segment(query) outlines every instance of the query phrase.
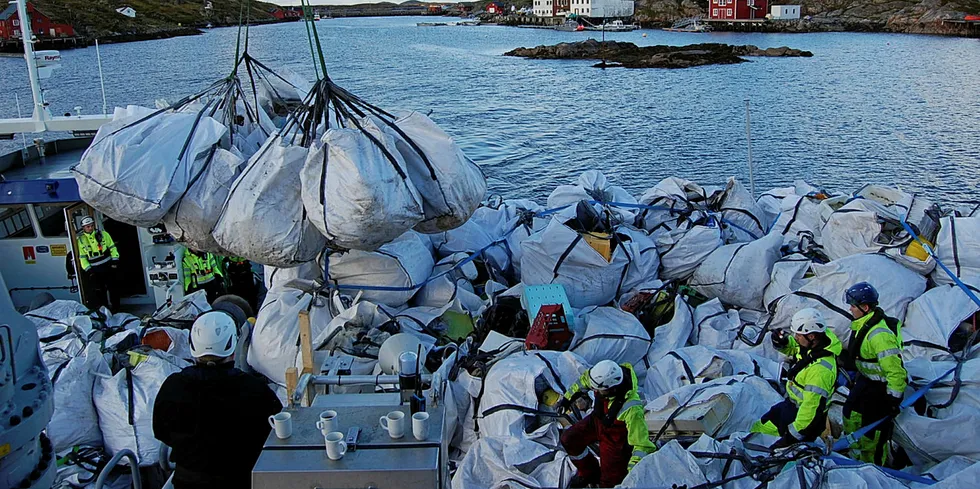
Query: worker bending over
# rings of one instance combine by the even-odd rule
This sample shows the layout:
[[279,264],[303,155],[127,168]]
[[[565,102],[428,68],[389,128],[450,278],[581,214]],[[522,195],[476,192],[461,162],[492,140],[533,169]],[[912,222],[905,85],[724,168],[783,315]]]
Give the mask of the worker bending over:
[[780,437],[773,448],[785,447],[801,441],[810,442],[815,441],[825,429],[830,400],[836,386],[838,366],[837,359],[842,350],[842,344],[832,330],[828,330],[822,314],[815,309],[809,308],[798,311],[793,317],[790,330],[792,338],[781,330],[772,332],[771,340],[776,349],[790,358],[793,366],[785,373],[787,399],[775,405],[752,427],[751,431]]
[[[585,396],[588,389],[595,393],[594,409],[590,414],[564,431],[561,436],[561,443],[579,472],[572,478],[571,487],[586,487],[597,483],[601,487],[613,487],[621,483],[629,472],[642,457],[656,451],[656,447],[650,440],[642,402],[639,395],[636,375],[630,364],[618,364],[610,360],[603,360],[585,372],[577,382],[569,388],[558,405],[559,411],[566,411],[579,396]],[[595,442],[599,443],[599,461],[589,451],[588,447]]]

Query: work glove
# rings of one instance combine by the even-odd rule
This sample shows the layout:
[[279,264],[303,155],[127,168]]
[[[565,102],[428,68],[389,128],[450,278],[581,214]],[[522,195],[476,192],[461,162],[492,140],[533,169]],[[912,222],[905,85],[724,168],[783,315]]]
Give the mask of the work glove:
[[799,440],[797,440],[791,436],[781,436],[770,448],[774,450],[776,449],[785,448],[799,442]]
[[886,396],[887,410],[888,408],[887,414],[893,418],[897,417],[901,411],[901,404],[903,400],[902,398],[898,398],[888,395],[890,396]]
[[789,338],[785,330],[773,330],[770,337],[773,345],[777,350],[781,350],[787,348],[789,343]]
[[555,408],[556,412],[562,414],[567,413],[571,409],[572,401],[567,398],[562,396],[558,402],[556,403]]

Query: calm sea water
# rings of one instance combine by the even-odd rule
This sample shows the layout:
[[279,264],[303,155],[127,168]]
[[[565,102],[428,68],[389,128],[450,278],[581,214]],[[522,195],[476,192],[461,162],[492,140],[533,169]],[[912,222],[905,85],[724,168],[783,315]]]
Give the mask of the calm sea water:
[[[356,94],[383,107],[427,111],[487,171],[493,191],[508,197],[532,197],[543,203],[550,190],[590,168],[601,169],[610,180],[638,194],[666,176],[680,176],[705,184],[720,184],[730,175],[748,181],[744,99],[750,99],[753,161],[757,189],[786,185],[799,177],[830,189],[852,190],[867,182],[891,184],[961,202],[980,198],[980,41],[969,39],[903,35],[843,33],[800,34],[674,33],[652,30],[607,34],[607,38],[644,45],[713,42],[793,47],[813,51],[814,58],[755,58],[749,63],[678,70],[594,69],[588,61],[536,61],[501,56],[512,48],[594,38],[601,33],[574,33],[502,27],[416,27],[417,18],[330,19],[317,23],[332,78]],[[231,71],[237,28],[214,29],[201,36],[102,46],[101,51],[109,105],[150,104],[160,97],[171,101],[198,91]],[[95,48],[63,51],[64,64],[57,78],[45,82],[46,98],[59,115],[80,105],[87,114],[102,111]],[[304,24],[292,23],[251,28],[249,53],[272,67],[287,67],[312,79],[314,72]],[[0,58],[0,117],[16,116],[15,92],[26,112],[31,97],[21,59]]]

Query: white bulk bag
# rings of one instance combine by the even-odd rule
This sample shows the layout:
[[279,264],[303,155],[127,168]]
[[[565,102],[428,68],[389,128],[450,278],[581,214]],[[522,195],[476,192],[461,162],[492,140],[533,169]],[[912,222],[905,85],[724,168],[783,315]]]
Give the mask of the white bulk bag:
[[819,241],[821,230],[824,224],[821,218],[821,200],[808,196],[791,195],[781,200],[781,210],[771,228],[775,232],[780,233],[784,238],[784,244],[789,245],[800,241],[803,236],[809,236],[813,239]]
[[677,294],[674,299],[674,315],[669,322],[656,328],[652,344],[646,356],[646,365],[653,365],[670,352],[686,346],[693,329],[693,322],[694,310],[687,302],[683,294]]
[[[364,375],[381,372],[377,367],[380,347],[392,334],[381,331],[379,327],[394,320],[394,310],[389,310],[383,305],[361,300],[351,307],[339,312],[327,325],[314,331],[312,344],[314,357],[314,365],[320,366],[331,354],[345,354],[354,357],[350,372],[355,375]],[[347,393],[374,392],[374,385],[367,386],[330,386],[330,393]],[[300,355],[296,359],[296,367],[301,366],[302,359]],[[360,340],[367,340],[366,344],[355,346]],[[426,349],[422,349],[424,357]]]
[[170,341],[170,345],[166,352],[178,358],[191,362],[193,361],[193,356],[190,347],[190,329],[181,329],[170,327],[151,327],[144,330],[143,334],[144,338],[148,334],[158,331],[163,331],[168,337]]
[[307,281],[322,280],[324,269],[321,256],[316,260],[306,262],[294,267],[286,268],[279,268],[271,266],[263,266],[263,279],[266,290],[271,290],[277,286],[288,282],[295,279],[299,279]]
[[164,218],[164,223],[169,234],[192,249],[220,254],[228,254],[215,242],[212,231],[221,214],[222,208],[232,185],[239,175],[244,165],[244,161],[231,152],[218,148],[209,157],[206,168],[192,179],[186,192],[169,211]]
[[465,311],[478,314],[486,307],[486,303],[475,293],[475,289],[470,281],[476,279],[478,271],[475,264],[471,262],[459,266],[459,264],[469,256],[464,253],[458,253],[440,260],[432,270],[430,282],[419,289],[413,300],[413,305],[437,308],[441,308],[449,304],[461,306]]
[[821,243],[828,257],[832,260],[858,254],[872,253],[882,250],[883,246],[874,242],[883,229],[878,220],[879,216],[898,218],[891,211],[879,203],[864,199],[858,199],[848,203],[828,216],[827,220],[821,231]]
[[712,252],[699,266],[689,284],[708,297],[721,299],[723,303],[755,310],[764,310],[763,299],[765,288],[769,284],[774,263],[781,257],[782,236],[777,233],[770,233],[762,238],[748,243],[725,245]]
[[429,235],[438,256],[443,257],[462,252],[474,253],[487,248],[483,253],[483,259],[494,264],[498,270],[507,271],[513,267],[519,278],[520,262],[523,253],[521,243],[534,233],[543,229],[551,220],[544,218],[531,218],[526,224],[520,220],[524,213],[536,213],[545,210],[540,205],[528,200],[509,200],[507,201],[487,204],[476,209],[471,218],[460,227],[442,233]]
[[696,207],[704,208],[707,204],[708,197],[712,192],[693,182],[675,177],[669,177],[659,182],[656,186],[645,191],[639,199],[640,204],[664,209],[646,209],[640,210],[637,216],[637,224],[655,236],[662,232],[671,231],[679,227],[679,219],[685,215],[684,220],[695,219],[704,216],[703,212],[695,212],[695,217],[689,217]]
[[736,375],[717,379],[702,383],[683,386],[648,403],[645,408],[649,420],[652,414],[659,419],[675,411],[682,405],[686,405],[688,409],[710,401],[716,397],[726,397],[733,407],[729,415],[721,421],[714,433],[705,433],[714,438],[725,438],[736,432],[749,431],[752,425],[775,404],[783,400],[782,396],[765,380],[757,376],[745,375]]
[[[904,344],[902,355],[906,361],[919,357],[936,360],[949,359],[948,345],[950,337],[960,327],[961,323],[975,314],[979,307],[957,285],[939,285],[928,290],[909,304],[906,317],[901,331]],[[980,278],[970,279],[967,283],[980,283]],[[980,291],[975,288],[971,291],[976,295],[980,295]]]
[[794,204],[799,197],[817,193],[818,189],[801,180],[795,180],[793,186],[776,188],[770,190],[763,193],[756,201],[760,209],[764,214],[766,219],[774,229],[777,219],[781,216],[783,208],[783,201],[787,198],[797,198],[793,200]]
[[354,127],[327,130],[320,142],[312,147],[301,173],[302,201],[314,225],[336,247],[372,251],[403,234],[424,219],[421,196],[409,177],[406,162],[398,150],[396,138],[381,131],[371,117],[358,121],[364,132]]
[[713,299],[698,306],[694,312],[694,325],[689,342],[694,345],[699,345],[720,349],[731,349],[738,337],[738,332],[741,326],[741,322],[738,311],[732,309],[728,311],[718,299]]
[[[960,278],[980,276],[980,217],[945,217],[940,220],[940,229],[936,243],[935,250],[940,261],[955,275]],[[933,280],[939,284],[950,284],[954,281],[938,266],[932,273]]]
[[527,413],[505,406],[516,406],[536,410],[540,408],[538,394],[535,390],[535,380],[540,378],[555,392],[563,393],[576,382],[588,366],[581,358],[570,352],[537,351],[533,352],[516,353],[500,360],[491,367],[484,380],[484,390],[477,409],[480,437],[512,437],[518,439],[526,438]]
[[622,292],[627,290],[624,286],[630,262],[636,258],[633,248],[628,241],[618,244],[612,254],[612,260],[608,261],[587,243],[578,233],[562,223],[561,219],[556,218],[542,231],[531,236],[522,243],[523,255],[521,260],[522,280],[525,285],[538,285],[556,283],[563,285],[571,307],[578,308],[594,305],[603,305],[612,301]]
[[795,464],[793,468],[786,468],[771,481],[766,484],[767,489],[809,489],[815,487],[867,489],[892,489],[908,487],[902,479],[888,475],[876,466],[870,464],[852,465],[840,465],[831,460],[822,460],[818,463],[810,464]]
[[807,281],[804,277],[811,264],[811,260],[802,254],[790,254],[773,264],[769,283],[766,287],[763,298],[764,310],[768,310],[770,304],[784,296],[802,288]]
[[693,455],[683,448],[677,440],[671,440],[653,454],[643,457],[629,473],[618,487],[624,489],[641,489],[685,487],[698,487],[709,482],[702,471],[698,461]]
[[201,113],[165,112],[154,113],[142,107],[130,106],[125,109],[117,108],[110,123],[103,125],[77,165],[72,167],[82,200],[114,219],[139,227],[148,227],[158,224],[186,190],[194,175],[201,171],[210,152],[228,132],[227,128],[218,121]]
[[[609,184],[606,177],[599,170],[588,170],[580,175],[575,185],[558,185],[549,196],[547,202],[547,208],[552,209],[569,206],[557,214],[566,218],[574,218],[576,214],[576,204],[581,201],[615,202],[629,204],[637,204],[636,199],[627,191],[621,187]],[[618,222],[632,224],[635,216],[635,209],[621,207],[609,206],[608,208],[616,218]],[[601,204],[594,204],[595,208],[600,211],[604,208]]]
[[487,191],[486,179],[481,169],[463,153],[454,140],[425,115],[412,111],[388,124],[378,119],[373,120],[384,132],[393,137],[399,152],[404,159],[409,177],[417,190],[422,200],[424,219],[415,226],[415,230],[424,233],[437,233],[456,228],[465,223],[479,206]]
[[709,380],[741,374],[756,375],[769,380],[778,380],[781,368],[779,363],[770,359],[759,357],[746,352],[735,350],[720,350],[699,345],[694,345],[670,351],[648,369],[643,393],[649,399],[654,399],[681,387]]
[[95,383],[93,394],[98,415],[98,421],[104,440],[107,453],[114,455],[121,450],[128,449],[136,454],[141,466],[152,466],[158,462],[160,442],[153,437],[153,408],[156,397],[165,379],[190,364],[164,352],[151,350],[146,359],[134,367],[120,370],[113,376],[109,371],[108,364],[103,360],[100,364]]
[[46,429],[46,433],[51,440],[56,452],[70,449],[76,445],[81,445],[98,447],[102,445],[102,435],[99,425],[98,415],[93,398],[95,379],[93,372],[102,361],[102,355],[97,342],[90,342],[76,355],[65,363],[49,371],[52,380],[55,406],[53,415]]
[[277,384],[285,385],[285,371],[295,365],[300,352],[299,345],[300,331],[298,314],[309,309],[311,329],[314,338],[325,329],[332,319],[331,308],[326,298],[318,298],[310,308],[310,303],[313,297],[310,291],[316,286],[311,283],[302,284],[297,281],[288,283],[269,291],[263,304],[258,313],[251,337],[251,343],[247,357],[248,365]]
[[724,244],[722,233],[722,229],[717,226],[694,225],[688,229],[682,227],[669,232],[655,233],[656,244],[660,257],[661,264],[660,279],[665,280],[684,280],[690,277],[701,263],[716,249]]
[[793,314],[801,309],[809,307],[819,309],[830,327],[846,346],[850,334],[850,324],[853,319],[843,301],[843,295],[847,288],[859,282],[868,282],[876,288],[879,294],[879,305],[887,315],[904,321],[908,304],[926,290],[926,278],[881,254],[854,255],[825,264],[812,264],[810,268],[814,274],[800,289],[779,299],[769,329],[789,329]]
[[735,177],[730,177],[723,192],[710,200],[716,201],[711,208],[717,208],[721,215],[726,233],[726,243],[753,241],[760,238],[767,233],[770,225],[766,218],[765,212],[759,207],[754,198]]
[[[451,489],[469,489],[474,488],[497,489],[553,487],[567,487],[575,473],[575,469],[568,455],[558,449],[553,442],[551,447],[531,439],[512,440],[505,437],[483,437],[470,448],[460,462],[451,482]],[[550,428],[542,426],[542,430]]]
[[638,319],[631,314],[614,307],[593,307],[582,310],[576,317],[575,325],[576,333],[568,350],[580,356],[588,363],[593,365],[602,360],[612,360],[619,364],[628,362],[638,370],[646,370],[642,362],[651,344],[650,336]]
[[341,287],[340,291],[348,295],[356,295],[362,291],[355,289],[345,289],[341,286],[369,286],[402,288],[407,290],[386,291],[364,290],[361,296],[362,300],[389,305],[395,307],[403,305],[415,295],[417,287],[428,279],[433,269],[434,265],[429,243],[425,237],[414,231],[409,231],[374,251],[351,250],[347,252],[335,253],[329,256],[329,275],[327,279],[330,283]]
[[299,146],[288,145],[279,135],[270,138],[265,144],[249,161],[246,168],[234,183],[213,232],[216,242],[231,254],[265,265],[280,267],[290,267],[314,260],[325,244],[325,240],[311,224],[300,197],[300,171],[305,163],[308,150]]

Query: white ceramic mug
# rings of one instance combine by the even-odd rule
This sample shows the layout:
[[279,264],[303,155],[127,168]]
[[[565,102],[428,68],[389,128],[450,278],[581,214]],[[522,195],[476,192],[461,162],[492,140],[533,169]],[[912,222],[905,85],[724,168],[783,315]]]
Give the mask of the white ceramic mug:
[[276,436],[280,439],[285,439],[291,436],[292,429],[291,414],[287,412],[282,412],[269,417],[269,425],[275,430]]
[[403,437],[405,432],[405,416],[403,412],[399,411],[392,411],[385,416],[380,418],[380,424],[382,428],[388,431],[390,437],[394,439],[398,439]]
[[429,414],[426,412],[418,412],[412,415],[412,429],[415,440],[424,441],[428,438],[429,430]]
[[334,460],[341,460],[347,451],[347,445],[344,440],[345,436],[342,432],[337,431],[328,433],[325,437],[326,452],[329,459]]
[[316,426],[325,436],[329,433],[339,431],[338,413],[333,410],[328,410],[320,413],[319,417],[319,421],[317,421]]

